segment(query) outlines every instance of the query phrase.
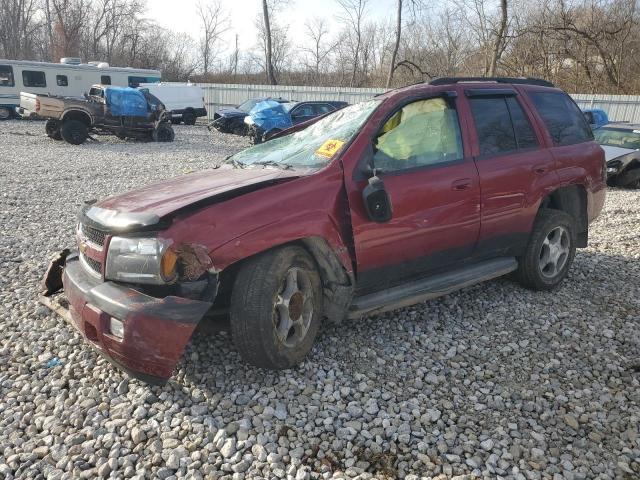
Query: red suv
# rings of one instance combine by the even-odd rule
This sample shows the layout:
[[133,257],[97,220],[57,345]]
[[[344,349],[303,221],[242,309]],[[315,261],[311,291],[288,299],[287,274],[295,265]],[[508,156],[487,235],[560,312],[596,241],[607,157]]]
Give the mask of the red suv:
[[[69,319],[95,347],[120,366],[148,382],[168,379],[198,323],[224,312],[236,348],[248,362],[263,368],[284,369],[305,359],[323,319],[339,321],[412,304],[512,272],[525,287],[544,291],[556,287],[566,276],[577,248],[586,247],[589,224],[599,213],[605,200],[606,174],[604,155],[579,109],[568,95],[543,80],[447,78],[395,90],[291,129],[278,138],[235,154],[220,167],[147,186],[85,207],[81,213],[77,233],[78,253],[63,252],[47,274],[48,294],[63,285]],[[60,305],[47,299],[60,312]]]

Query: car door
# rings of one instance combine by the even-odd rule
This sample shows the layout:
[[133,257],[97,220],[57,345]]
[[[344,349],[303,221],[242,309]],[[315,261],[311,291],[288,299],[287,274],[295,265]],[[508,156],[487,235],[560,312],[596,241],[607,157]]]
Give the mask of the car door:
[[392,218],[382,224],[371,220],[363,210],[362,191],[368,183],[366,177],[356,178],[355,191],[351,193],[351,217],[358,271],[358,292],[363,293],[380,290],[426,274],[453,266],[472,253],[479,232],[480,196],[478,176],[472,158],[465,152],[454,94],[411,99],[398,104],[380,121],[361,162],[370,166],[383,182],[392,204]]
[[302,123],[315,117],[315,112],[312,104],[300,104],[293,108],[290,113],[293,125],[297,124]]
[[540,200],[557,182],[554,159],[546,148],[542,148],[543,142],[540,131],[529,116],[517,90],[510,88],[502,89],[466,89],[464,97],[470,109],[470,116],[475,128],[474,156],[480,178],[481,200],[481,225],[479,239],[475,255],[484,257],[520,255],[526,246]]

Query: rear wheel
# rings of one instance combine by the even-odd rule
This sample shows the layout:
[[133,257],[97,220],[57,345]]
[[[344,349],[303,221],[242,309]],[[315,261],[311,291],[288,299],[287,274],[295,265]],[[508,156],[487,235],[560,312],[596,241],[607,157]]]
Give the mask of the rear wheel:
[[183,112],[182,119],[185,125],[195,125],[197,117],[196,116],[192,111],[188,111],[184,113]]
[[85,142],[88,137],[88,129],[86,125],[82,122],[77,120],[67,120],[63,122],[61,129],[61,135],[64,140],[70,144],[79,145]]
[[269,251],[245,263],[240,269],[236,277],[231,295],[230,316],[230,327],[233,340],[243,358],[248,362],[258,367],[272,369],[283,369],[292,367],[301,362],[312,348],[322,318],[322,296],[321,281],[313,260],[303,248],[291,246]]
[[575,242],[576,235],[575,228],[575,222],[571,216],[562,211],[550,209],[543,209],[538,213],[526,251],[523,257],[519,259],[519,267],[516,273],[518,280],[525,286],[534,290],[550,290],[556,287],[566,276],[574,258],[576,249]]
[[10,118],[12,114],[10,109],[6,107],[0,107],[0,120],[5,120]]
[[152,137],[153,141],[158,142],[173,142],[175,135],[174,131],[170,125],[166,123],[161,123],[153,130]]
[[45,124],[45,131],[48,137],[58,141],[62,139],[60,122],[52,119],[48,119]]

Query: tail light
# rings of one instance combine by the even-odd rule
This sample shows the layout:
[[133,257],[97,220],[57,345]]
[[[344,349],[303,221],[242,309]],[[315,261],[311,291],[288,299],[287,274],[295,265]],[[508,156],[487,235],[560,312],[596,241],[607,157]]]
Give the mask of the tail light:
[[40,111],[40,102],[39,98],[36,98],[35,107],[35,111],[38,112]]

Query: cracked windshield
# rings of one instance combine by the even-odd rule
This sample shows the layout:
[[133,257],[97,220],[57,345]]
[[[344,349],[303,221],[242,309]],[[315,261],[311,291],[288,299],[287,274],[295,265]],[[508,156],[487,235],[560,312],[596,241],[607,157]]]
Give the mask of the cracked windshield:
[[381,102],[377,100],[372,100],[347,107],[330,115],[301,131],[251,147],[231,157],[228,161],[235,166],[252,165],[267,165],[300,168],[320,168],[327,164],[331,159],[346,143],[350,141],[370,115]]

